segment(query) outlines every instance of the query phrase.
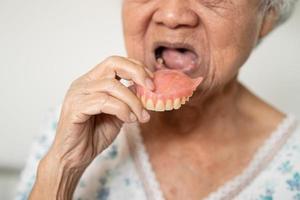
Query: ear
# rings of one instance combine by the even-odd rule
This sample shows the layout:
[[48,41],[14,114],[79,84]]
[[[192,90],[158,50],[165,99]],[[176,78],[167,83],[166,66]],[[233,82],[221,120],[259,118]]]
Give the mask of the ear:
[[278,14],[278,10],[273,7],[272,7],[265,11],[265,12],[261,27],[260,33],[259,35],[259,39],[261,39],[270,33],[276,25],[277,22],[279,17]]

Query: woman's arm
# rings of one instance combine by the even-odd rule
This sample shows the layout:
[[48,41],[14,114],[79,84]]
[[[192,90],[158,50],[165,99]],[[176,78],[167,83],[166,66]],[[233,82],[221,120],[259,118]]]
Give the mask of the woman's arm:
[[68,199],[72,199],[73,194],[76,187],[81,176],[85,169],[81,169],[75,168],[73,169],[68,167],[65,163],[59,161],[59,160],[55,159],[55,155],[52,156],[50,152],[46,157],[42,159],[39,165],[35,184],[31,193],[29,199],[41,199],[46,200],[59,199],[64,200]]
[[149,120],[150,116],[134,92],[120,83],[118,77],[132,81],[139,85],[153,90],[154,88],[152,80],[153,74],[147,70],[141,63],[122,57],[113,56],[105,60],[90,71],[73,82],[66,95],[62,108],[58,124],[54,141],[49,151],[39,164],[36,181],[30,196],[30,200],[51,199],[60,199],[67,200],[72,198],[75,188],[81,176],[85,170],[94,159],[98,155],[113,142],[120,130],[124,122],[128,123],[138,121],[143,123]]

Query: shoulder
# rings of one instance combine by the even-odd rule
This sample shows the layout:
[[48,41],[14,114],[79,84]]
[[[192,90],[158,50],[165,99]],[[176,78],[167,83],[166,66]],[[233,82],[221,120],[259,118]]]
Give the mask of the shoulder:
[[296,200],[300,199],[300,129],[299,122],[293,117],[293,125],[289,127],[288,126],[282,127],[280,131],[291,131],[288,137],[279,150],[275,154],[275,155],[269,163],[257,176],[239,196],[243,199],[265,200],[280,199],[292,200]]

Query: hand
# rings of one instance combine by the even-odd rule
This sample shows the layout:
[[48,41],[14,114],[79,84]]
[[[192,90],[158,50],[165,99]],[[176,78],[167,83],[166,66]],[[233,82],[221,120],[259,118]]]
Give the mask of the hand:
[[[54,142],[48,153],[41,162],[38,173],[43,177],[45,172],[49,174],[55,174],[56,179],[63,179],[63,177],[70,177],[71,175],[64,175],[64,172],[52,172],[56,169],[64,169],[61,171],[76,172],[76,176],[81,176],[86,167],[91,163],[93,159],[112,143],[118,134],[123,123],[128,121],[128,123],[138,121],[145,124],[151,117],[143,107],[141,102],[133,92],[118,81],[118,77],[133,81],[134,83],[153,90],[154,88],[152,80],[153,74],[140,63],[132,59],[115,56],[108,58],[84,75],[73,82],[65,97]],[[42,183],[46,179],[55,185],[55,182],[59,182],[64,180],[56,181],[44,177]],[[80,177],[77,177],[72,180],[79,180]],[[37,182],[35,187],[38,187]]]
[[148,88],[152,90],[154,86],[151,79],[154,75],[140,63],[131,59],[114,56],[107,59],[83,76],[74,81],[68,91],[64,101],[53,148],[60,158],[68,163],[68,166],[75,167],[81,167],[85,168],[95,157],[111,144],[119,132],[123,122],[134,122],[138,120],[143,123],[148,121],[150,116],[144,108],[141,102],[132,91],[120,83],[116,78],[116,76],[124,79],[131,80],[135,83]]

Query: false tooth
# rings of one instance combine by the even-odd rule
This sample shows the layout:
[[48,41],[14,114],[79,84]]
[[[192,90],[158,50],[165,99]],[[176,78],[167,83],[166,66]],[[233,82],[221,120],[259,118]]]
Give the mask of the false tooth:
[[173,109],[173,103],[171,99],[169,99],[166,101],[165,110],[167,110],[168,111]]
[[153,99],[148,99],[146,102],[146,108],[149,110],[155,110],[154,104],[152,100]]
[[183,97],[181,99],[181,104],[185,104],[186,103],[186,99],[187,98]]
[[165,110],[164,106],[165,108],[163,101],[162,100],[158,100],[156,104],[155,110],[158,111],[164,111]]
[[174,109],[179,109],[181,107],[181,103],[180,98],[176,98],[174,101],[174,105],[173,103]]

